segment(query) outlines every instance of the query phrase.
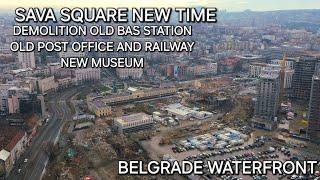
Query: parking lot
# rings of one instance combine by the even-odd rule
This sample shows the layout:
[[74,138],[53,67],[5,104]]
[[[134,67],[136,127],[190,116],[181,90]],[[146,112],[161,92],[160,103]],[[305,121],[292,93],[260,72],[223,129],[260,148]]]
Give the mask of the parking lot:
[[[239,147],[229,148],[217,151],[208,152],[202,153],[195,155],[186,157],[184,160],[192,161],[197,160],[201,160],[205,162],[210,161],[254,161],[275,160],[282,161],[293,160],[291,161],[301,160],[301,157],[295,153],[293,149],[284,146],[280,146],[274,142],[270,139],[256,139],[253,144]],[[253,179],[257,180],[268,179],[298,179],[300,180],[315,179],[318,178],[314,176],[300,175],[274,175],[270,173],[266,175],[254,175],[250,176],[241,174],[236,176],[232,175],[212,175],[210,174],[207,166],[205,164],[205,175],[198,178],[211,179],[238,180],[245,179]]]
[[[277,160],[284,161],[290,159],[291,154],[286,152],[290,152],[289,148],[282,152],[277,150],[270,150],[270,146],[269,146],[265,144],[270,144],[268,143],[264,144],[263,144],[255,146],[247,146],[235,148],[228,149],[219,151],[215,151],[210,153],[204,153],[194,157],[196,158],[187,158],[188,160],[197,159],[203,160],[206,161],[215,161],[219,160],[226,161],[242,161],[246,160],[246,161],[269,160]],[[227,179],[237,179],[235,178],[242,179],[246,179],[250,178],[248,176],[240,175],[236,177],[230,177],[226,175],[222,176],[216,175],[209,175],[209,173],[208,173],[204,176],[210,179],[216,178]],[[278,179],[279,177],[280,176],[275,176],[270,174],[269,176],[268,174],[268,179]],[[259,179],[257,176],[256,178],[252,178],[255,179]],[[264,176],[260,177],[263,178]]]
[[[259,137],[255,136],[250,138],[246,143],[241,146],[237,146],[228,148],[218,149],[213,150],[201,151],[197,149],[194,149],[178,153],[178,152],[175,153],[171,150],[174,145],[166,146],[158,146],[156,138],[148,142],[153,144],[154,150],[149,149],[153,151],[152,154],[157,153],[157,158],[161,157],[161,155],[168,154],[175,159],[179,161],[185,160],[192,161],[196,160],[209,161],[215,161],[219,160],[230,161],[257,160],[261,161],[266,160],[277,160],[281,161],[292,160],[305,160],[306,157],[302,157],[300,152],[296,149],[281,145],[270,138],[265,136]],[[279,175],[273,175],[269,173],[267,176],[257,176],[239,175],[235,176],[221,175],[210,175],[205,169],[205,175],[196,178],[203,179],[223,179],[227,180],[248,179],[254,179],[258,180],[263,179],[311,179],[304,176],[297,176],[293,175],[289,176]]]

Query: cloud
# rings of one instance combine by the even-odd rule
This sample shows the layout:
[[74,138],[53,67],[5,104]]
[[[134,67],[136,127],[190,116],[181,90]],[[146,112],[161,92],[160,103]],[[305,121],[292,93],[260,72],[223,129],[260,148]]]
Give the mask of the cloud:
[[242,5],[247,5],[249,3],[246,1],[240,1],[238,2],[237,3],[237,4]]

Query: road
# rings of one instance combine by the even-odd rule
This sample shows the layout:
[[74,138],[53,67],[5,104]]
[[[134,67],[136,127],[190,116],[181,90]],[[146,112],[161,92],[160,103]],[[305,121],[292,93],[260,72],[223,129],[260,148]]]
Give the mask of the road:
[[[53,142],[57,140],[60,130],[65,120],[71,119],[72,113],[71,108],[67,105],[67,101],[75,94],[79,91],[75,88],[72,89],[69,89],[62,92],[58,92],[51,96],[49,101],[46,105],[48,109],[51,119],[47,124],[39,128],[36,137],[33,138],[31,143],[24,153],[17,162],[15,166],[7,178],[9,180],[36,180],[41,179],[41,176],[48,162],[49,158],[45,151],[43,147],[44,143],[49,142]],[[25,158],[29,158],[27,163],[23,162]],[[23,170],[18,174],[18,169]]]

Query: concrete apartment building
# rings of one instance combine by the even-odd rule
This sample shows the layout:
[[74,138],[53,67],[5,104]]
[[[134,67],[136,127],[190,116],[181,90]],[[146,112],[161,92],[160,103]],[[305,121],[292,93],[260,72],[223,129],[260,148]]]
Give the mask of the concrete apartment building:
[[76,57],[83,57],[87,54],[84,52],[76,52],[69,49],[70,50],[68,50],[65,52],[60,52],[59,55],[60,58]]
[[1,88],[0,93],[0,115],[7,114],[8,110],[8,90],[2,90]]
[[264,63],[260,63],[254,62],[256,63],[251,63],[249,66],[249,77],[253,78],[257,78],[261,76],[260,75],[264,67],[265,67],[269,64]]
[[28,68],[32,68],[32,69],[36,67],[35,62],[35,57],[34,52],[19,52],[18,55],[18,62],[21,68],[24,69]]
[[98,68],[89,68],[89,67],[87,68],[71,70],[73,71],[72,73],[75,79],[76,86],[77,85],[82,84],[89,81],[99,81],[101,77],[100,73],[100,69]]
[[37,85],[39,92],[39,93],[44,94],[51,91],[55,91],[58,87],[58,85],[55,81],[55,80],[54,76],[49,76],[51,77],[41,78],[37,80]]
[[143,73],[143,68],[117,68],[116,71],[118,77],[122,79],[126,79],[130,78],[135,79],[140,79],[142,77]]
[[[264,63],[252,63],[249,67],[249,77],[254,78],[260,78],[261,73],[264,71],[270,71],[268,70],[275,71],[279,71],[279,73],[281,68],[280,65],[277,63],[268,64]],[[284,87],[285,89],[289,89],[292,88],[292,84],[294,72],[294,69],[291,69],[291,65],[293,64],[288,63],[288,65],[285,70]]]
[[[284,69],[285,74],[284,79],[284,88],[286,89],[290,89],[292,88],[292,84],[294,72],[294,70],[288,67],[286,67],[285,71]],[[268,66],[264,67],[263,70],[266,71],[278,71],[280,73],[281,68],[280,65],[276,64],[268,64]]]
[[[92,81],[96,81],[100,80],[100,69],[98,68],[92,68],[88,67],[86,68],[78,69],[74,69],[70,70],[72,75],[75,80],[74,81],[76,85],[79,85],[85,83],[83,82]],[[85,57],[86,53],[84,52],[75,52],[71,50],[66,51],[68,52],[60,52],[59,54],[60,58],[77,57]],[[57,69],[59,69],[55,64],[51,64],[51,70],[53,71],[57,71]]]

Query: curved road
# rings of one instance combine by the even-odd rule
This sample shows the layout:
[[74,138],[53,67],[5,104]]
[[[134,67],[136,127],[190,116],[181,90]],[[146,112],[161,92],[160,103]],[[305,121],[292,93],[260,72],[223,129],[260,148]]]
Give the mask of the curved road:
[[[50,100],[46,105],[48,108],[51,119],[47,124],[39,128],[36,137],[33,138],[31,143],[24,153],[17,162],[15,166],[7,178],[9,180],[39,180],[48,162],[49,158],[43,148],[43,144],[47,142],[54,142],[58,139],[59,132],[65,120],[71,119],[72,113],[70,108],[66,103],[72,96],[78,92],[77,88],[72,88],[59,93],[59,92],[55,93],[52,97],[49,98]],[[23,162],[25,158],[29,158],[27,163]],[[18,169],[23,169],[19,174]]]

